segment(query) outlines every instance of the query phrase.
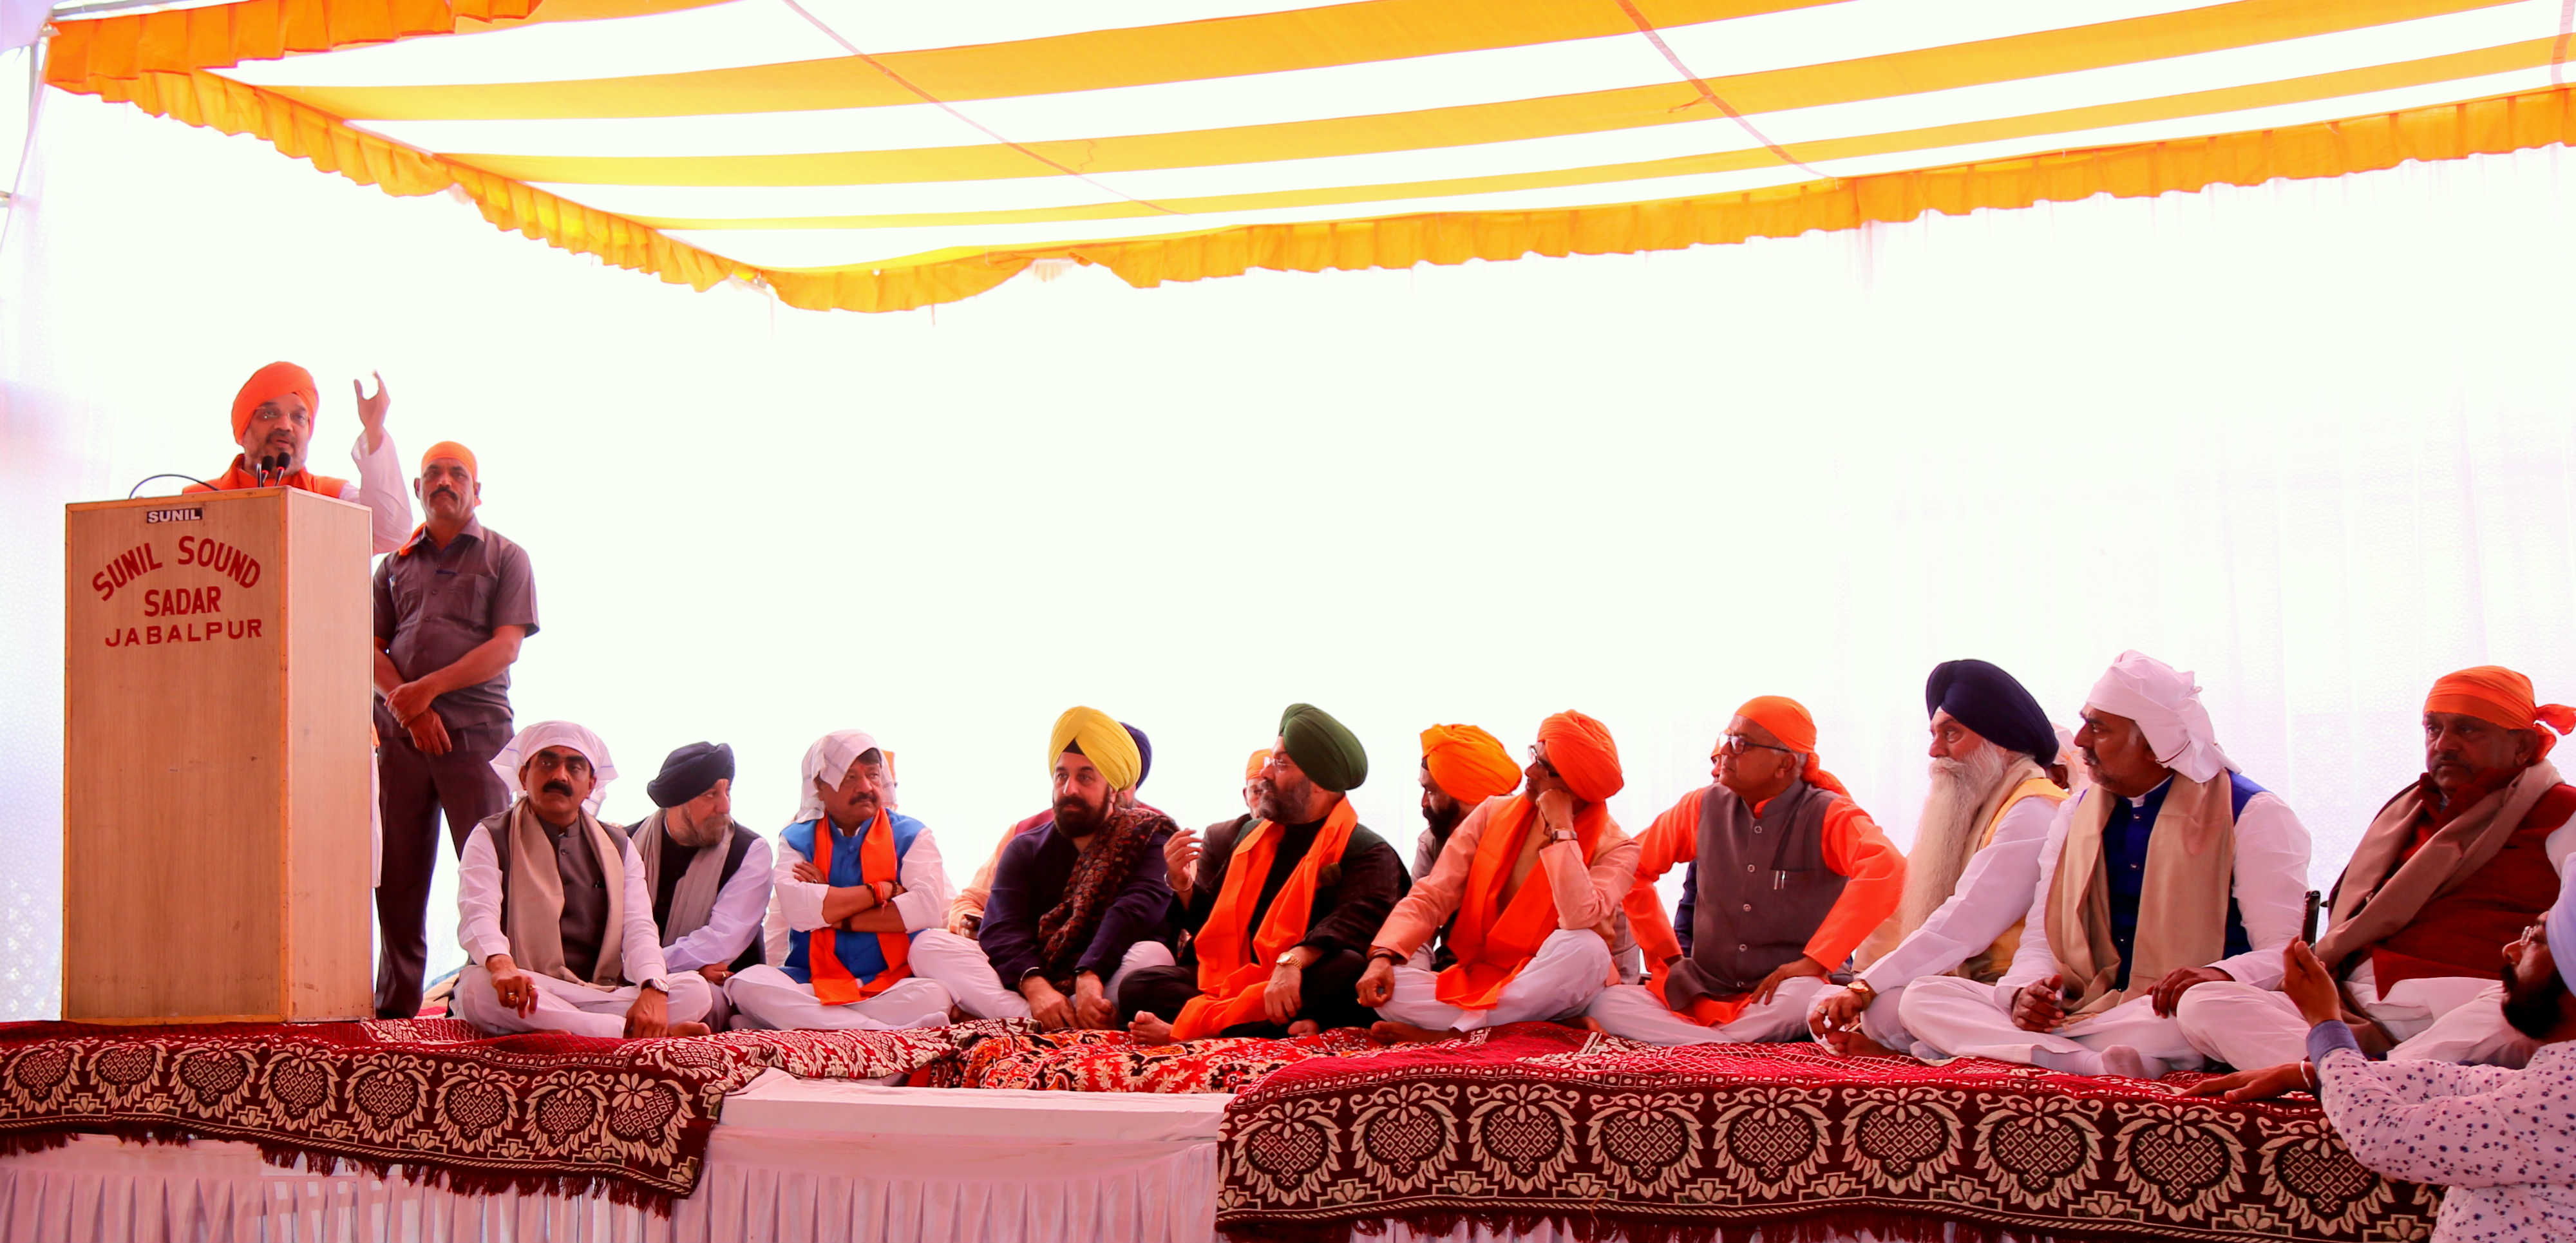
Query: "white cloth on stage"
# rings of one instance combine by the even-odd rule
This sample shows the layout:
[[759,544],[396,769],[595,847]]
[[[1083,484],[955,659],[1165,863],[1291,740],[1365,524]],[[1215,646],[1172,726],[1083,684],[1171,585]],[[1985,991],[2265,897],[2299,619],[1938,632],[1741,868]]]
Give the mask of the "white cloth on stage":
[[[2503,988],[2500,979],[2454,976],[2413,978],[2401,981],[2383,996],[2377,987],[2373,965],[2366,959],[2345,981],[2355,1003],[2399,1042],[2386,1053],[2386,1060],[2422,1060],[2520,1067],[2527,1063],[2535,1045],[2510,1027],[2501,1010]],[[2201,1054],[2246,1070],[2305,1059],[2309,1025],[2286,994],[2242,984],[2213,981],[2185,992],[2176,1014],[2186,1037]]]
[[[488,971],[477,962],[462,969],[451,998],[455,1013],[484,1033],[498,1034],[555,1031],[584,1036],[618,1038],[625,1034],[626,1015],[639,996],[639,986],[629,985],[613,990],[529,972],[536,987],[536,1007],[525,1017],[500,1003]],[[710,986],[693,971],[668,976],[667,1021],[675,1024],[705,1020],[714,997]]]
[[1436,1031],[1471,1031],[1515,1022],[1552,1019],[1581,1012],[1603,989],[1612,969],[1609,946],[1600,934],[1589,929],[1561,929],[1547,936],[1521,971],[1506,985],[1493,1009],[1467,1010],[1438,1000],[1436,973],[1406,964],[1394,965],[1394,994],[1386,1004],[1376,1007],[1381,1018]]
[[1941,1055],[1979,1057],[2030,1064],[2067,1074],[2096,1075],[2110,1073],[2101,1051],[2122,1045],[2134,1049],[2141,1058],[2165,1064],[2163,1069],[2189,1069],[2201,1061],[2173,1018],[2156,1016],[2151,998],[2144,995],[2050,1032],[2031,1032],[2014,1025],[2009,1010],[2014,990],[1947,975],[1919,979],[1907,989],[1901,1007],[1901,1024]]
[[[938,927],[915,934],[910,952],[913,973],[938,981],[969,1016],[987,1019],[1032,1017],[1028,1002],[1014,985],[1005,985],[978,943]],[[1114,1005],[1122,982],[1135,968],[1176,965],[1171,949],[1157,941],[1138,941],[1127,950],[1117,971],[1104,984],[1104,994]]]
[[1816,997],[1828,990],[1827,982],[1820,977],[1800,976],[1782,982],[1769,1001],[1748,1007],[1723,1024],[1702,1025],[1676,1014],[1651,989],[1638,985],[1621,985],[1603,989],[1584,1012],[1610,1034],[1659,1045],[1773,1042],[1805,1037],[1807,1030],[1807,1016]]
[[843,1005],[827,1005],[818,1000],[812,984],[797,982],[778,967],[760,963],[733,975],[724,988],[731,1005],[755,1026],[778,1030],[890,1030],[946,1026],[952,1000],[946,988],[933,980],[916,975],[895,982],[878,995]]
[[[1920,1057],[1940,1056],[1903,1027],[1899,1011],[1904,990],[1918,978],[1947,974],[1988,949],[2025,916],[2040,879],[2039,861],[2060,805],[2040,798],[2023,798],[2008,809],[1996,825],[1992,839],[1968,860],[1949,898],[1912,933],[1858,976],[1876,991],[1876,1000],[1860,1016],[1864,1035],[1887,1049]],[[1844,990],[1820,987],[1813,995],[1816,1006]]]

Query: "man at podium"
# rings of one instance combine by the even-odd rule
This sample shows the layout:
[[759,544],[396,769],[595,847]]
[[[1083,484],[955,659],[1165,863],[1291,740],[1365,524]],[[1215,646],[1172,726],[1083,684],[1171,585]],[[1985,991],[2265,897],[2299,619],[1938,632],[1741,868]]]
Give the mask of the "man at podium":
[[370,398],[360,382],[352,381],[363,430],[350,455],[360,474],[359,483],[310,473],[307,452],[318,413],[318,390],[309,372],[293,363],[275,362],[259,369],[239,390],[232,404],[231,427],[240,451],[227,471],[209,483],[189,485],[183,492],[229,491],[265,486],[288,486],[368,506],[372,513],[373,553],[384,554],[400,546],[413,527],[413,510],[397,451],[384,425],[391,397],[379,374],[376,393]]

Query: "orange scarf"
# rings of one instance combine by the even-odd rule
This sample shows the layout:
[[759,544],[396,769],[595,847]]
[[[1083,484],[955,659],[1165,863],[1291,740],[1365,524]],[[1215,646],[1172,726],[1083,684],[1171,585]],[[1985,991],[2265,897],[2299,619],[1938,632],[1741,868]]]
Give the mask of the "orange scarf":
[[1303,940],[1309,930],[1313,900],[1322,868],[1338,864],[1357,824],[1355,811],[1345,798],[1338,801],[1301,860],[1271,903],[1256,934],[1250,929],[1251,909],[1273,865],[1283,830],[1267,820],[1252,820],[1239,836],[1230,855],[1226,881],[1195,941],[1200,994],[1185,1004],[1173,1026],[1173,1041],[1196,1040],[1264,1019],[1267,985],[1278,958]]
[[346,480],[313,474],[300,466],[284,475],[278,482],[264,485],[248,467],[244,457],[236,455],[229,471],[204,485],[190,484],[182,487],[182,494],[253,489],[264,486],[286,486],[337,499],[342,497],[348,486]]
[[[1530,832],[1537,831],[1540,819],[1529,795],[1514,795],[1491,814],[1484,829],[1448,942],[1458,956],[1456,965],[1438,975],[1436,995],[1441,1002],[1469,1010],[1491,1009],[1545,940],[1558,930],[1558,914],[1552,890],[1540,868],[1535,867],[1506,907],[1501,895]],[[1607,819],[1605,804],[1583,804],[1575,816],[1576,842],[1588,865]]]
[[[812,984],[819,1002],[826,1005],[844,1005],[878,995],[897,982],[910,976],[908,962],[909,934],[876,932],[886,967],[862,987],[834,951],[835,929],[827,924],[809,932],[808,961]],[[862,832],[859,845],[863,879],[871,885],[898,880],[898,865],[891,826],[882,812]],[[827,816],[816,824],[813,865],[828,878],[835,834]]]

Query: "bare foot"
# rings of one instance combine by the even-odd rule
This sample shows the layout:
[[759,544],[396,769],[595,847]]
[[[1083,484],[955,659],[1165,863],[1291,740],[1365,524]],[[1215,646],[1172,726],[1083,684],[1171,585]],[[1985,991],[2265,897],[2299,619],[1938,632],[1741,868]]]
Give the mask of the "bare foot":
[[1321,1030],[1319,1023],[1310,1019],[1299,1019],[1287,1025],[1287,1033],[1292,1038],[1319,1034]]
[[1425,1043],[1454,1039],[1463,1034],[1454,1029],[1437,1031],[1391,1020],[1381,1020],[1371,1026],[1370,1033],[1373,1038],[1383,1043]]
[[1147,1011],[1139,1011],[1128,1027],[1128,1031],[1132,1038],[1140,1044],[1157,1046],[1171,1043],[1172,1025]]
[[706,1036],[711,1034],[711,1028],[703,1022],[670,1023],[665,1034],[671,1037],[680,1038]]
[[1839,1055],[1849,1057],[1889,1057],[1900,1056],[1897,1052],[1877,1042],[1856,1028],[1847,1032],[1827,1032],[1825,1043]]

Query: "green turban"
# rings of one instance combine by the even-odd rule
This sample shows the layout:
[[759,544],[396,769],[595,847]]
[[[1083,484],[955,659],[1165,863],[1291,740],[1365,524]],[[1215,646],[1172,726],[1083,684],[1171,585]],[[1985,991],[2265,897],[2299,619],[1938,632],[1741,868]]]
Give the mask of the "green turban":
[[1367,759],[1358,738],[1331,715],[1311,704],[1292,704],[1282,715],[1278,730],[1288,756],[1321,788],[1342,793],[1360,786],[1367,776]]

